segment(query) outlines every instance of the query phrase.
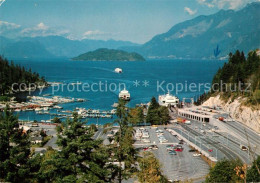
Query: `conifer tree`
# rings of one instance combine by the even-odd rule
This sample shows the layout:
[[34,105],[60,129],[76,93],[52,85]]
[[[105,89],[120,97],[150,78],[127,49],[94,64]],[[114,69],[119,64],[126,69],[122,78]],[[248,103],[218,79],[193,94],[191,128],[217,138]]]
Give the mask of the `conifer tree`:
[[30,144],[28,138],[28,134],[23,132],[23,129],[19,129],[18,118],[15,116],[6,108],[4,113],[0,113],[0,182],[4,181],[7,182],[29,182],[30,178],[30,167],[28,162],[30,157]]
[[43,161],[39,174],[39,181],[42,182],[93,182],[91,183],[100,182],[110,182],[114,178],[111,172],[113,171],[114,166],[108,162],[110,155],[107,150],[103,145],[101,140],[96,140],[92,139],[93,133],[91,133],[89,129],[85,127],[78,117],[78,116],[75,112],[73,115],[73,120],[68,120],[62,136],[59,136],[58,141],[61,151],[53,153],[51,157]]

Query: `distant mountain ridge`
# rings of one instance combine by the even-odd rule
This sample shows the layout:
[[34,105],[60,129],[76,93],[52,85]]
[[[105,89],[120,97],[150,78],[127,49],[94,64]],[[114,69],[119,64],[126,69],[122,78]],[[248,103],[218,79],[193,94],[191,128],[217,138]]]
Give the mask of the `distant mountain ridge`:
[[206,16],[199,16],[195,18],[175,25],[167,32],[156,36],[146,43],[140,46],[134,47],[125,47],[119,48],[128,51],[134,51],[141,54],[146,57],[155,59],[168,58],[204,59],[227,57],[228,53],[233,52],[238,49],[247,52],[260,47],[260,2],[256,2],[247,5],[246,7],[238,11],[228,10],[222,10],[214,14]]
[[101,48],[94,51],[91,51],[80,55],[76,57],[72,58],[72,60],[89,61],[145,61],[145,60],[142,56],[138,54],[133,52],[131,53],[126,52],[126,51],[112,49],[102,48]]
[[47,58],[62,57],[69,58],[74,57],[82,53],[95,50],[99,48],[103,48],[116,49],[123,46],[137,46],[138,44],[127,41],[123,41],[109,40],[105,41],[101,40],[92,40],[88,39],[78,40],[72,40],[59,36],[47,36],[45,37],[23,37],[15,40],[11,39],[8,39],[4,37],[0,37],[0,54],[8,58]]
[[221,10],[214,14],[206,16],[202,15],[190,20],[174,25],[168,32],[154,36],[151,40],[142,45],[126,41],[120,41],[110,40],[106,41],[98,40],[72,40],[59,36],[35,37],[26,37],[15,40],[11,40],[0,36],[0,54],[6,57],[17,58],[47,58],[60,57],[71,58],[83,53],[101,48],[116,49],[124,50],[128,52],[136,52],[149,59],[226,59],[229,53],[238,50],[242,50],[246,53],[257,48],[260,48],[260,2],[255,2],[248,5],[239,11],[227,10]]

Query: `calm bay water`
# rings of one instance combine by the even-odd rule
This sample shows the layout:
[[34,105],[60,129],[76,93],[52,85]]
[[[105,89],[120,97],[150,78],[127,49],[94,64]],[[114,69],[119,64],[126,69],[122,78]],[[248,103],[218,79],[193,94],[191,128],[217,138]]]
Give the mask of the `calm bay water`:
[[[131,100],[128,105],[133,106],[140,103],[145,103],[149,102],[152,96],[158,97],[158,95],[167,93],[167,85],[170,90],[174,89],[171,93],[179,97],[180,99],[194,97],[195,99],[204,92],[205,87],[204,86],[205,83],[211,83],[213,76],[219,68],[223,65],[224,61],[213,61],[185,60],[166,60],[138,62],[130,62],[96,61],[98,62],[84,61],[56,60],[32,61],[34,60],[22,60],[13,62],[31,69],[36,72],[45,77],[47,81],[56,82],[61,82],[65,84],[76,82],[89,83],[87,84],[95,90],[91,91],[76,91],[70,92],[73,88],[72,84],[67,88],[68,85],[64,85],[63,92],[61,89],[53,94],[65,97],[83,98],[88,100],[86,102],[80,103],[75,103],[63,104],[64,109],[68,109],[72,110],[77,107],[82,107],[94,109],[108,110],[112,109],[111,105],[118,100],[118,94],[120,89],[123,89],[123,84],[125,84],[126,88],[131,94]],[[21,119],[38,120],[46,120],[51,118],[47,115],[37,115],[33,112],[20,112],[19,117]],[[49,87],[42,92],[41,95],[53,93],[53,88]],[[191,83],[195,83],[197,87],[196,91],[192,91],[188,88]],[[114,73],[114,69],[118,67],[123,68],[123,74]],[[111,119],[99,119],[100,123],[111,121]],[[176,91],[176,84],[177,84],[179,90],[183,84],[184,91]],[[90,119],[90,123],[95,123],[97,119]],[[78,85],[79,90],[83,90],[82,85]],[[38,91],[32,95],[39,95]],[[138,83],[138,86],[134,85],[134,82]],[[200,82],[200,90],[198,88]],[[188,89],[184,89],[186,85]],[[192,90],[195,90],[193,86]]]

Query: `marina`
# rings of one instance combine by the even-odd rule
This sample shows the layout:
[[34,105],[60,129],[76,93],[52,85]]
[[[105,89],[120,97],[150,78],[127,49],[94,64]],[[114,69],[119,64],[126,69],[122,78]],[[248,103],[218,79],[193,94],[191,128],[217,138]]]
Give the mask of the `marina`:
[[[143,62],[102,62],[73,62],[66,60],[49,61],[36,63],[30,60],[20,61],[15,60],[15,63],[39,72],[40,75],[44,75],[50,86],[43,89],[41,93],[36,91],[29,98],[25,98],[27,102],[10,102],[8,106],[19,115],[19,120],[27,121],[28,117],[32,120],[40,121],[43,120],[49,120],[55,117],[58,117],[64,120],[72,114],[60,111],[72,111],[77,108],[94,109],[102,111],[109,111],[116,107],[120,92],[125,88],[119,89],[119,84],[123,83],[130,96],[130,100],[127,105],[134,108],[137,104],[147,104],[150,100],[152,96],[156,96],[167,94],[167,89],[164,84],[158,91],[156,82],[165,81],[165,83],[177,83],[175,82],[185,83],[186,80],[197,83],[206,82],[211,82],[211,78],[216,69],[222,65],[222,61],[215,62],[215,61],[205,63],[205,61],[199,61],[195,63],[184,59],[182,62],[165,60],[160,62],[155,61]],[[63,91],[61,85],[68,83],[81,83],[76,86],[84,86],[85,83],[99,83],[100,81],[107,84],[113,83],[112,86],[117,85],[117,87],[106,90],[101,90],[97,87],[90,91],[69,91],[65,86]],[[98,123],[103,124],[108,123],[113,121],[110,116],[102,117],[96,114],[87,114],[83,116],[87,118],[89,123],[96,123],[96,117],[100,117]],[[178,96],[181,101],[184,98],[191,98],[195,95],[199,96],[199,92],[179,92],[177,95],[174,90],[170,90],[170,94]],[[118,74],[114,72],[115,68],[121,68],[124,74]],[[143,86],[143,81],[148,78],[150,86]],[[66,72],[61,73],[57,71],[61,65]],[[133,85],[135,80],[140,81],[140,85],[137,87]],[[4,110],[5,105],[3,102],[0,106],[0,110]],[[175,77],[166,73],[172,72],[173,67]],[[192,66],[183,70],[186,64],[190,64]],[[156,70],[159,66],[161,70]],[[201,70],[200,74],[196,71]],[[202,67],[206,64],[209,66]]]
[[39,111],[43,110],[44,111],[48,111],[50,108],[61,109],[63,108],[60,106],[57,105],[59,104],[63,104],[67,103],[82,102],[87,100],[85,99],[78,98],[78,99],[66,97],[56,96],[50,97],[32,96],[27,96],[27,100],[28,101],[19,103],[13,98],[13,100],[7,104],[0,104],[0,110],[3,110],[6,106],[7,105],[9,106],[10,110],[17,112],[24,111]]
[[53,121],[52,116],[58,117],[60,119],[73,118],[73,113],[76,112],[82,119],[91,118],[107,118],[111,119],[115,115],[116,111],[115,109],[108,110],[90,109],[76,107],[74,110],[63,110],[62,111],[63,107],[59,105],[71,103],[85,102],[88,100],[81,98],[75,98],[56,96],[50,97],[50,95],[49,94],[45,94],[43,98],[43,96],[27,96],[27,102],[23,102],[19,103],[13,99],[12,102],[9,102],[5,104],[0,104],[0,109],[2,112],[7,105],[8,105],[10,109],[10,111],[13,111],[17,113],[24,112],[33,112],[37,115],[46,115],[50,116],[50,120],[37,120],[40,122],[51,122]]

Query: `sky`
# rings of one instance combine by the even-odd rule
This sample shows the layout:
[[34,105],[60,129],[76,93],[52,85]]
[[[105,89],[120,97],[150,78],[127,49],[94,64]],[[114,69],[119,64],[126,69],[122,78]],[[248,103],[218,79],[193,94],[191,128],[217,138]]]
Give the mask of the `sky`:
[[221,9],[229,9],[238,10],[242,8],[248,3],[259,0],[0,0],[0,36],[11,38],[57,35],[72,39],[92,39],[107,40],[109,39],[131,41],[137,43],[144,43],[148,41],[154,36],[168,31],[173,26],[178,23],[194,18],[200,15],[207,15],[215,13]]

